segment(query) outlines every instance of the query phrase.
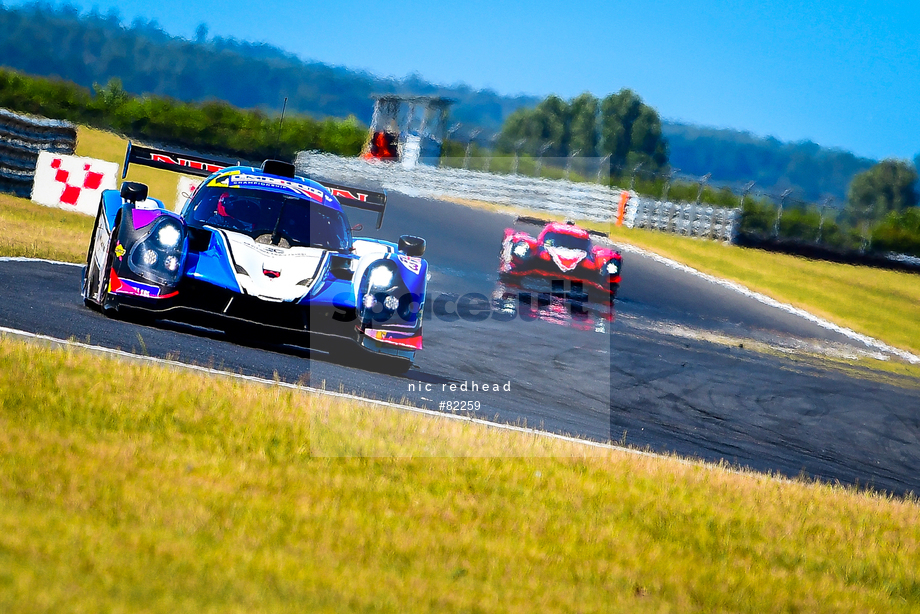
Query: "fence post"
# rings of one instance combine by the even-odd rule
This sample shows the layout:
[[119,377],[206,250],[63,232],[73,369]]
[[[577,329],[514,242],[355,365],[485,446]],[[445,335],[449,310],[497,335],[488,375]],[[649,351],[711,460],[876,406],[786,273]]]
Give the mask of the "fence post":
[[820,217],[818,232],[816,241],[819,245],[822,241],[823,227],[825,217],[825,213],[826,209],[830,204],[833,200],[833,197],[829,196],[823,202],[821,206]]
[[661,201],[667,202],[672,179],[680,169],[675,168],[670,170],[666,178]]
[[[598,168],[596,184],[601,184],[601,177],[605,162],[608,162],[611,156],[609,153],[600,160]],[[609,178],[609,168],[607,174]]]
[[783,213],[784,205],[786,198],[790,195],[792,191],[791,189],[787,189],[782,193],[776,219],[774,225],[774,238],[778,239],[779,233],[780,221]]
[[711,177],[711,173],[709,173],[699,178],[699,187],[697,196],[696,201],[697,206],[700,204],[704,188],[706,184]]
[[515,142],[515,152],[511,174],[516,176],[518,172],[519,160],[519,153],[520,149],[526,141],[526,139],[521,139]]
[[473,140],[483,131],[480,129],[475,129],[469,135],[464,157],[463,168],[468,170],[470,156],[471,152],[471,147]]

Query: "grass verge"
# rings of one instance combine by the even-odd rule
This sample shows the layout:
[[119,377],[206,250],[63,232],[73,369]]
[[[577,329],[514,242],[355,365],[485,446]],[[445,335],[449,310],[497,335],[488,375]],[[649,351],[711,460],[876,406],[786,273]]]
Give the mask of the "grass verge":
[[682,237],[645,230],[612,227],[611,234],[612,240],[626,242],[686,264],[711,275],[735,281],[751,289],[858,332],[880,339],[891,345],[920,355],[920,275],[910,273],[840,264],[724,244],[717,242]]
[[85,262],[89,240],[92,230],[93,221],[91,217],[67,211],[37,205],[28,200],[0,193],[0,256],[40,258],[70,262]]
[[292,611],[659,612],[763,612],[767,611],[908,612],[920,607],[920,507],[915,500],[896,500],[873,494],[580,445],[273,387],[100,357],[80,350],[43,348],[3,337],[0,346],[0,610],[22,612],[65,611],[274,612]]
[[[633,229],[592,222],[579,222],[586,227],[608,232],[614,242],[629,244],[666,257],[717,277],[737,282],[755,291],[802,309],[837,324],[881,340],[893,346],[920,354],[920,275],[866,267],[859,267],[809,259],[642,229]],[[495,212],[505,212],[517,215],[534,215],[533,213],[511,207],[462,199],[446,198],[456,203]],[[628,256],[624,263],[624,275],[629,276]],[[536,214],[548,219],[554,216]]]

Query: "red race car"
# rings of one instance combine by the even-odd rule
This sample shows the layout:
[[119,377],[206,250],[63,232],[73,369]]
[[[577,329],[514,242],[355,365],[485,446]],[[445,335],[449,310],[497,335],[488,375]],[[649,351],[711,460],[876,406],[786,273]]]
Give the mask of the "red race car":
[[[549,280],[554,292],[564,288],[568,282],[572,294],[613,302],[621,280],[622,256],[618,251],[592,243],[591,235],[607,236],[605,234],[584,229],[571,222],[548,222],[536,239],[524,232],[509,227],[505,231],[500,257],[499,273],[501,280],[507,283],[517,283],[537,279]],[[541,223],[545,221],[532,218],[518,218],[518,222]]]

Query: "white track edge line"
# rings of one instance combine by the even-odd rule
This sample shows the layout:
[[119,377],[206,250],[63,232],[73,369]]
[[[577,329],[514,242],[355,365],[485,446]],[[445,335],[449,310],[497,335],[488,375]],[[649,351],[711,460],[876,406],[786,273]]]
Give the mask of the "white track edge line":
[[910,352],[889,345],[879,340],[831,322],[787,303],[783,303],[763,294],[754,291],[736,282],[716,277],[702,272],[687,265],[636,246],[624,243],[615,245],[623,251],[632,252],[647,257],[670,268],[687,273],[743,295],[759,302],[805,319],[821,327],[860,342],[869,347],[898,357],[912,364],[920,364],[920,357]]
[[108,354],[118,357],[221,376],[265,385],[274,386],[310,393],[357,401],[437,417],[472,423],[505,430],[509,430],[526,434],[545,436],[564,441],[596,447],[633,453],[658,458],[674,458],[621,446],[588,440],[531,428],[499,423],[483,419],[443,412],[364,397],[345,393],[242,374],[166,359],[136,354],[122,350],[93,345],[71,340],[67,340],[21,330],[0,326],[0,334],[15,336],[83,349],[88,351]]
[[0,262],[38,262],[75,267],[83,267],[83,264],[66,262],[64,261],[58,261],[46,259],[25,257],[0,257]]
[[[722,465],[717,462],[663,454],[609,443],[604,443],[557,433],[449,413],[316,388],[210,368],[178,361],[134,354],[123,350],[103,347],[0,326],[0,335],[7,335],[78,348],[86,351],[112,355],[121,358],[230,378],[270,386],[276,386],[306,393],[345,399],[423,415],[431,417],[470,423],[493,429],[509,431],[602,449],[610,450],[647,458],[675,462],[686,466],[699,467],[710,470],[720,470],[741,476],[758,477],[789,484],[794,483],[793,479],[777,474],[749,469],[739,469]],[[817,479],[818,483],[833,487],[836,483]]]

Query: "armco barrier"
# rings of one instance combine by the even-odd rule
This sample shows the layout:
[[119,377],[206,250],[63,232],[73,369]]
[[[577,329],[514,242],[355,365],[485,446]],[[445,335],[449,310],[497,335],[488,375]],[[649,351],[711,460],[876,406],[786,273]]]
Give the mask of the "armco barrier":
[[[295,162],[299,173],[353,185],[389,189],[410,195],[435,198],[444,196],[482,201],[524,208],[535,212],[593,221],[615,223],[619,201],[624,190],[593,183],[586,183],[513,175],[502,175],[463,169],[422,165],[410,169],[398,163],[370,162],[357,158],[349,158],[314,152],[299,152]],[[630,192],[623,221],[624,226],[651,229],[728,242],[734,238],[741,213],[736,210],[700,206],[684,203],[659,203]]]
[[628,204],[624,224],[629,227],[643,228],[695,237],[734,242],[740,225],[740,209],[731,209],[685,203],[662,202],[643,197],[633,197]]
[[0,108],[0,191],[27,198],[31,194],[36,163],[40,151],[63,154],[73,154],[76,143],[76,127],[68,122],[24,115]]
[[515,175],[502,175],[470,170],[422,165],[409,169],[398,163],[370,162],[357,158],[348,158],[313,152],[299,152],[295,163],[300,173],[352,185],[371,187],[375,186],[416,196],[437,198],[444,196],[482,201],[525,208],[529,210],[594,221],[610,221],[613,217],[621,190],[595,184],[537,178]]

